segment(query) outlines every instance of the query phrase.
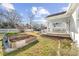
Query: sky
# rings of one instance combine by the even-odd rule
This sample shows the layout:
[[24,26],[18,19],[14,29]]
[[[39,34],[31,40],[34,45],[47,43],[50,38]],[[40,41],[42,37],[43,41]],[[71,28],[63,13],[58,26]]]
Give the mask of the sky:
[[27,24],[25,23],[29,23],[29,21],[28,16],[33,15],[34,15],[33,20],[34,22],[41,23],[45,23],[46,21],[44,17],[45,17],[52,14],[64,11],[66,11],[68,7],[68,3],[14,3],[12,4],[8,3],[4,3],[0,5],[2,5],[2,8],[3,6],[6,10],[11,11],[8,9],[13,9],[17,11],[22,17],[22,23]]

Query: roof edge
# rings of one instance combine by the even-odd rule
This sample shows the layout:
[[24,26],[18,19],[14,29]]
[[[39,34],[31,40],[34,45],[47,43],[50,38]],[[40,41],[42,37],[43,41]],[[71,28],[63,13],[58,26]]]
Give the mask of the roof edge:
[[60,14],[64,14],[68,11],[65,11],[61,12],[53,14],[46,16],[46,18],[53,16],[62,15]]

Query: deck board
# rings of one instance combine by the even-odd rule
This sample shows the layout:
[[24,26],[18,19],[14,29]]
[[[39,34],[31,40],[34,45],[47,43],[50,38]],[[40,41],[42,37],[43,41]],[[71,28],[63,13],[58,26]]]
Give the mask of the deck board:
[[70,35],[66,33],[42,33],[42,35],[54,36],[61,37],[68,37],[69,39]]

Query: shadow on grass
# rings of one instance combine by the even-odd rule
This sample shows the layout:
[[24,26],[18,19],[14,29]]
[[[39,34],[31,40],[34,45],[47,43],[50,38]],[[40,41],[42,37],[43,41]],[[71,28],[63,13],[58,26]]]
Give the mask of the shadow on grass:
[[1,42],[3,40],[1,39],[0,39]]
[[3,55],[6,56],[16,56],[17,53],[18,55],[18,53],[30,48],[31,47],[38,43],[40,41],[37,40],[27,45],[22,48],[20,48],[16,50],[9,53],[7,53],[3,52]]

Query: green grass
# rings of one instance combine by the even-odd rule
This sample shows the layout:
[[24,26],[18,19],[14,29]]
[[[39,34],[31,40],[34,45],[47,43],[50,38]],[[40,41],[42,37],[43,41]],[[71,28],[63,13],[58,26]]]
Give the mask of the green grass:
[[4,55],[2,53],[2,41],[0,41],[0,56]]
[[[6,54],[8,53],[4,53],[4,55],[9,56],[57,56],[58,55],[57,51],[59,51],[60,55],[69,55],[67,56],[73,55],[77,55],[76,49],[73,49],[72,45],[71,47],[72,40],[67,39],[63,38],[64,39],[60,38],[54,37],[49,38],[51,37],[38,36],[37,40],[39,40],[28,45],[13,52]],[[58,48],[58,47],[60,43],[60,48]],[[59,41],[59,39],[60,39],[60,40]]]
[[[1,33],[0,36],[0,55],[13,56],[57,56],[58,55],[58,51],[60,55],[64,56],[68,56],[77,55],[77,51],[78,52],[75,46],[75,45],[72,40],[66,39],[68,38],[63,38],[51,37],[43,36],[39,36],[39,34],[33,33],[33,35],[38,35],[37,39],[38,40],[34,42],[29,44],[29,45],[26,46],[17,50],[10,53],[3,53],[2,50],[2,40],[1,40],[3,36],[2,35]],[[58,48],[59,46],[60,43],[60,48]],[[70,44],[73,43],[73,45]],[[30,34],[32,34],[31,32]]]
[[19,33],[13,32],[9,32],[5,34],[9,36],[13,35],[17,35]]
[[1,33],[0,36],[0,56],[4,55],[1,53],[3,53],[2,50],[2,37],[3,37]]

